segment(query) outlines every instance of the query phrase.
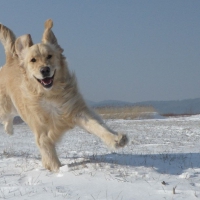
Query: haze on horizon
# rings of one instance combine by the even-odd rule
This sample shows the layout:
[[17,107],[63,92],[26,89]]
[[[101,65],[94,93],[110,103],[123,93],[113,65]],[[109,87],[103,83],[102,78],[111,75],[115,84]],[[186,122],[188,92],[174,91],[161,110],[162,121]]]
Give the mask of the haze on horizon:
[[[145,0],[141,1],[137,0],[95,1],[57,1],[53,0],[33,1],[11,1],[1,0],[0,3],[1,10],[0,15],[0,22],[13,30],[16,36],[30,33],[35,43],[40,42],[43,33],[44,21],[49,18],[53,19],[54,23],[53,30],[57,38],[59,43],[64,49],[64,54],[67,58],[69,64],[69,68],[76,73],[81,92],[86,99],[96,102],[104,100],[118,100],[130,102],[134,102],[154,100],[177,100],[200,97],[200,5],[200,1],[196,0],[170,0],[166,1],[158,0]],[[4,48],[0,44],[0,66],[4,65],[5,59]]]

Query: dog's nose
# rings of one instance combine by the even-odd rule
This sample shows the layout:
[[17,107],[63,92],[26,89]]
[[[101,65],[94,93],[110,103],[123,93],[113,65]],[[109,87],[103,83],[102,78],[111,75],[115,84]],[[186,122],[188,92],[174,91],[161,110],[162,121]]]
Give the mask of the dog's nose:
[[42,67],[40,70],[40,71],[43,76],[44,77],[48,77],[50,74],[50,68],[48,67]]

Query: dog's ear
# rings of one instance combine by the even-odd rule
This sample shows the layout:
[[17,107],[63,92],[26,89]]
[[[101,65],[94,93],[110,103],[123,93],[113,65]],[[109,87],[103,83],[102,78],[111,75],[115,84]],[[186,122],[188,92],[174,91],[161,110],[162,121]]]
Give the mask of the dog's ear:
[[54,45],[60,52],[61,54],[63,51],[63,50],[58,43],[56,38],[54,34],[51,29],[53,26],[53,21],[50,19],[46,20],[44,27],[45,27],[45,28],[42,39],[43,44],[44,43],[49,43]]
[[20,59],[23,59],[24,58],[24,54],[26,49],[27,48],[33,45],[32,39],[30,34],[25,34],[27,35],[24,35],[18,38],[17,39],[15,42],[15,49],[17,54]]

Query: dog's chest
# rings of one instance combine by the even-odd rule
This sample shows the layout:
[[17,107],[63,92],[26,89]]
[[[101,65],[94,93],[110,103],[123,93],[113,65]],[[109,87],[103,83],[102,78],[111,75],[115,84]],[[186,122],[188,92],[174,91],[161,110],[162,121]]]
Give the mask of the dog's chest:
[[44,114],[44,115],[48,115],[49,118],[53,118],[53,120],[58,119],[60,115],[61,116],[63,113],[61,112],[63,112],[61,108],[61,104],[60,106],[57,102],[43,99],[40,102],[41,112],[45,113]]

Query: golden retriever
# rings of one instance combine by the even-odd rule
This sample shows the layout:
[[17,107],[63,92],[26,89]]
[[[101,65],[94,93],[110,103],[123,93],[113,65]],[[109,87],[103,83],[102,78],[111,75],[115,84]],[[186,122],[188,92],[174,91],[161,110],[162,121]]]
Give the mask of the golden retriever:
[[42,163],[45,168],[57,172],[61,164],[57,156],[55,146],[56,143],[66,131],[77,125],[83,128],[89,132],[96,135],[111,148],[116,148],[125,146],[128,141],[126,135],[117,133],[108,128],[103,122],[86,104],[83,98],[79,92],[75,75],[69,71],[62,49],[52,31],[53,21],[50,19],[45,22],[45,28],[41,43],[37,44],[33,44],[31,37],[28,33],[16,39],[12,31],[0,23],[0,39],[4,47],[6,56],[6,64],[0,69],[0,121],[4,124],[5,130],[8,134],[13,134],[13,118],[18,115],[26,122],[34,133],[36,141],[40,151],[42,159]]

